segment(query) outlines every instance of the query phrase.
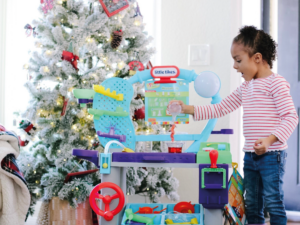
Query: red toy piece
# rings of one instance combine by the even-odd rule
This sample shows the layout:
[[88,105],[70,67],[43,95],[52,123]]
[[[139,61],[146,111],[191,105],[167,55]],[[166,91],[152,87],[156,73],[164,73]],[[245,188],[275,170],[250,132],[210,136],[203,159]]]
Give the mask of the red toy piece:
[[211,162],[211,164],[210,168],[217,168],[218,153],[218,151],[216,150],[211,150],[209,154]]
[[[113,183],[109,182],[103,182],[105,183],[101,183],[94,188],[91,193],[89,198],[91,207],[95,213],[103,217],[107,221],[111,221],[115,215],[117,215],[123,208],[125,201],[124,193],[123,192],[121,188],[117,185]],[[99,191],[104,188],[110,188],[117,192],[115,194],[111,196],[107,195],[103,196],[104,195],[99,194]],[[119,203],[117,207],[113,210],[110,211],[110,209],[109,205],[112,200],[119,198]],[[99,209],[97,203],[96,199],[102,199],[102,200],[105,205],[105,211]]]
[[157,208],[159,207],[157,206],[153,208],[149,207],[139,207],[139,210],[133,214],[139,213],[142,214],[158,214],[162,212],[168,208],[164,208],[163,210],[157,211],[152,211]]
[[177,203],[174,207],[174,211],[180,213],[193,213],[195,212],[194,205],[191,204],[191,202],[181,202]]

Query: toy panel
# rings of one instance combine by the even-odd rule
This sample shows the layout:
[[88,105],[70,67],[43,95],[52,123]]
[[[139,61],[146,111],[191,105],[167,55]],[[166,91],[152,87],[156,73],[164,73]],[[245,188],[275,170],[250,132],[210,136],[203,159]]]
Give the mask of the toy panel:
[[[116,91],[117,94],[123,94],[124,97],[122,101],[117,101],[117,100],[102,94],[96,93],[94,97],[93,105],[93,109],[101,110],[105,110],[115,112],[118,107],[122,107],[123,111],[127,112],[129,115],[124,117],[118,116],[101,115],[99,119],[94,119],[95,128],[97,132],[109,133],[111,127],[114,126],[115,128],[115,135],[126,135],[126,141],[121,143],[127,147],[135,150],[135,133],[131,118],[130,117],[130,103],[133,96],[133,89],[132,85],[125,80],[120,78],[112,78],[102,82],[102,87],[103,85],[106,91],[108,87],[111,92]],[[109,141],[118,139],[114,139],[107,137],[100,137],[98,134],[98,137],[102,145],[105,146]],[[111,148],[121,148],[117,145],[112,143]]]

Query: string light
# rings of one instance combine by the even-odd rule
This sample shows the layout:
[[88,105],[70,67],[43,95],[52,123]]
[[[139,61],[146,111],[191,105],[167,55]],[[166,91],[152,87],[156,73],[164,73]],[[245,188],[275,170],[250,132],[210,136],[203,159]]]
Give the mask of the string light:
[[107,72],[109,69],[109,67],[106,67]]
[[66,159],[63,160],[66,162]]
[[40,182],[37,180],[34,182],[37,184]]
[[39,47],[42,48],[43,46],[41,43]]
[[128,196],[131,194],[127,193]]
[[36,171],[34,171],[34,174],[36,174]]
[[78,60],[82,63],[85,61],[82,59]]
[[61,150],[56,151],[59,153],[61,153]]
[[46,53],[47,55],[51,55],[51,51],[49,50],[47,50]]
[[43,70],[45,71],[43,72],[47,72],[46,73],[50,71],[48,67],[46,66],[44,66]]
[[109,41],[108,37],[106,40]]
[[62,4],[62,1],[57,1],[58,4]]
[[118,67],[120,70],[124,68],[125,64],[124,61],[122,61],[118,63]]
[[28,64],[24,64],[23,68],[26,69],[30,68],[29,67],[29,65]]
[[147,188],[147,191],[149,191],[149,188]]
[[141,24],[139,20],[135,20],[134,25],[138,26],[142,25]]
[[28,164],[28,167],[30,167],[30,164]]
[[72,78],[72,76],[70,74],[69,77],[70,81]]
[[65,21],[63,20],[65,19],[61,19],[61,22]]
[[75,131],[77,129],[76,125],[73,125],[72,127]]
[[135,36],[131,37],[134,38],[135,38]]
[[77,186],[76,189],[77,192],[79,190]]

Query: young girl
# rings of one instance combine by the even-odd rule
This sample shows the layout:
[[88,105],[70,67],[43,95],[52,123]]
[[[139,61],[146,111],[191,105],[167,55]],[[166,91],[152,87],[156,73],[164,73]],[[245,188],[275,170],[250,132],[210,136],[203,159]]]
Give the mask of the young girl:
[[190,114],[194,116],[194,120],[204,120],[222,117],[232,112],[242,106],[244,110],[243,121],[243,131],[245,138],[245,144],[243,150],[245,152],[244,163],[244,167],[245,207],[248,224],[264,224],[264,206],[269,213],[271,225],[281,225],[286,224],[287,220],[283,200],[283,193],[282,186],[286,160],[287,140],[295,128],[298,123],[298,117],[291,97],[289,92],[290,86],[288,82],[281,76],[272,72],[271,69],[276,56],[276,45],[273,39],[262,30],[258,30],[252,26],[246,26],[240,29],[239,35],[234,38],[231,48],[231,52],[234,63],[233,67],[238,71],[245,80],[233,93],[217,104],[202,106],[196,106],[186,105],[181,101],[176,101],[182,106],[182,113]]

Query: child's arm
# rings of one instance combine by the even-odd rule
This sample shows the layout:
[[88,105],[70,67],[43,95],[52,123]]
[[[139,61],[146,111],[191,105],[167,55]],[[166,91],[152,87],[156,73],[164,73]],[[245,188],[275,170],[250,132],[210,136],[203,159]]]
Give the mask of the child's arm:
[[218,104],[214,104],[201,106],[194,106],[194,120],[205,120],[223,117],[224,116],[232,112],[237,109],[242,105],[242,100],[241,89],[239,86],[237,89],[219,103]]
[[240,87],[239,87],[232,93],[227,97],[220,102],[220,103],[216,104],[201,106],[186,105],[181,101],[174,100],[170,101],[169,106],[172,102],[176,101],[181,105],[182,109],[182,113],[186,114],[190,114],[194,116],[194,120],[206,120],[210,119],[217,118],[224,116],[227,114],[232,112],[241,106],[242,102],[241,93]]
[[292,98],[290,94],[290,86],[288,82],[282,77],[281,76],[277,76],[273,81],[271,87],[271,93],[274,99],[274,102],[281,119],[281,123],[280,124],[274,132],[272,132],[272,135],[276,136],[280,142],[285,143],[292,133],[296,127],[298,123],[298,118]]

